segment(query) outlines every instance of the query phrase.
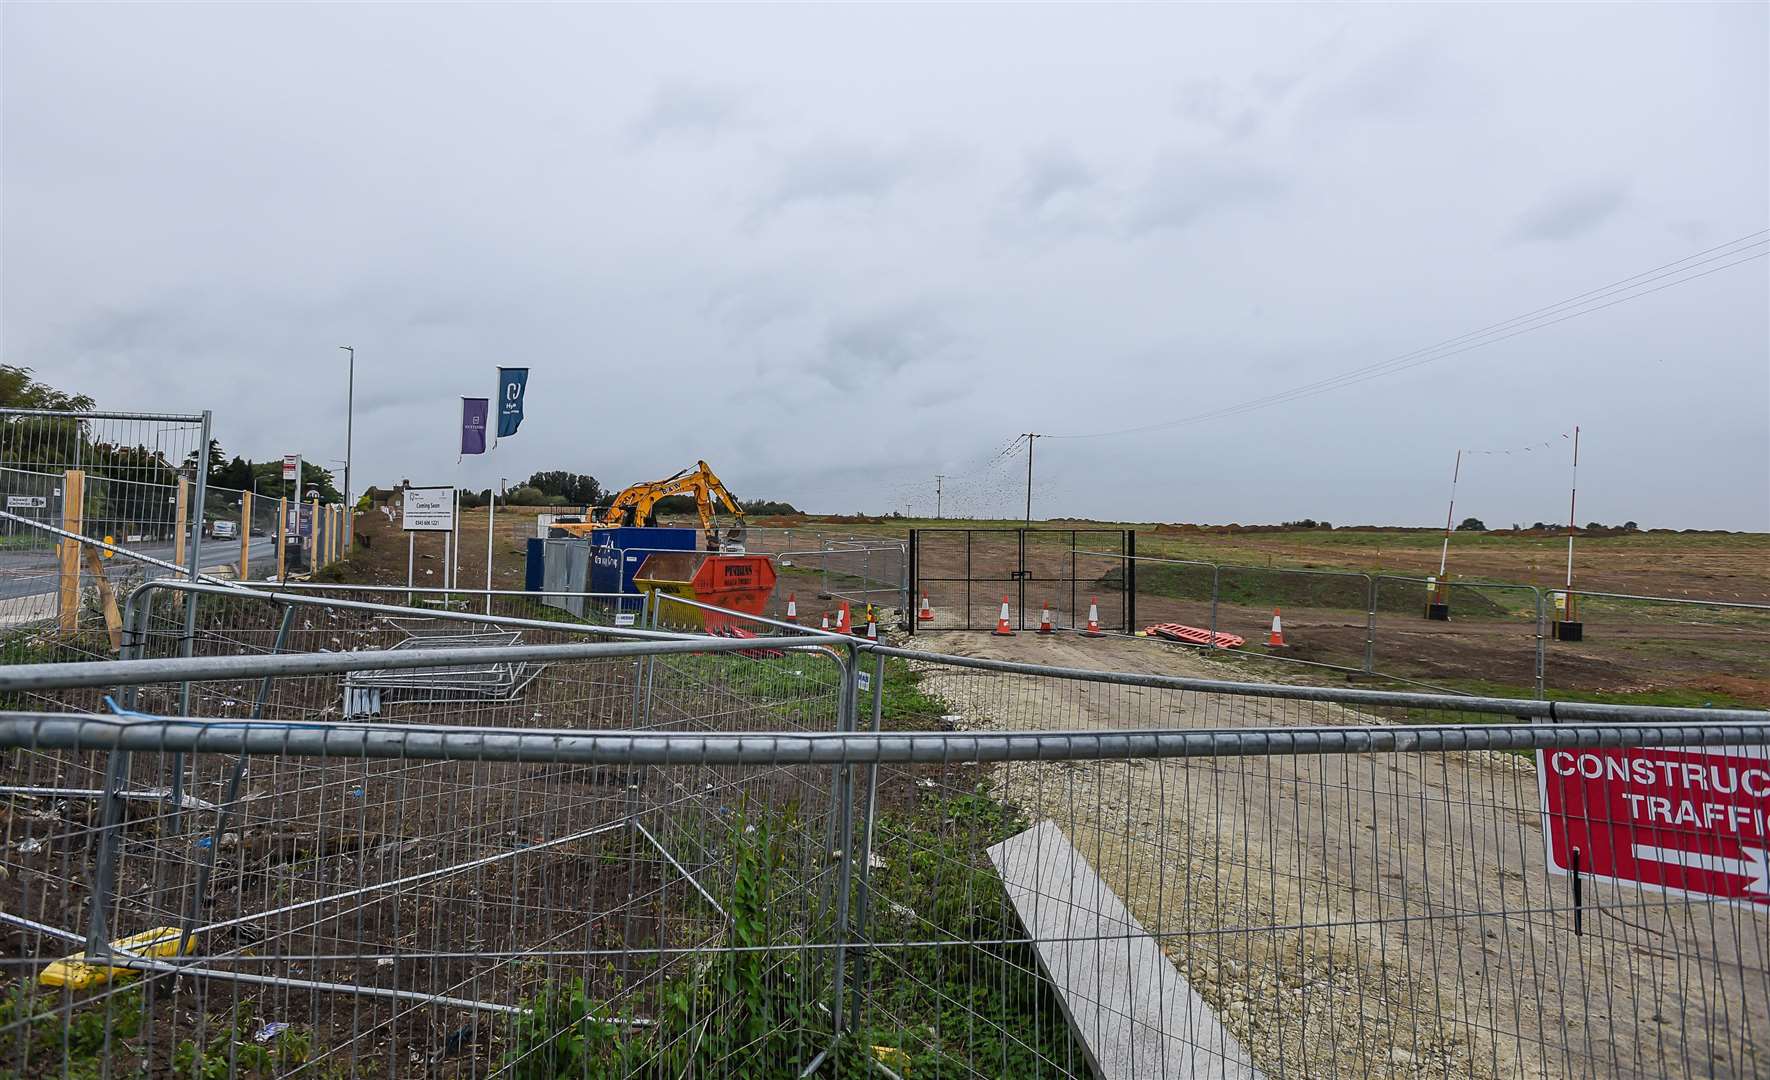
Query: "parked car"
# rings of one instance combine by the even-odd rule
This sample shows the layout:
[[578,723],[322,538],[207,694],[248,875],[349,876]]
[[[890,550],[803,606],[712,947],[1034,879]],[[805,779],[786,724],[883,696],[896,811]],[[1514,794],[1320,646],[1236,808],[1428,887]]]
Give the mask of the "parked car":
[[215,539],[237,539],[239,535],[239,526],[237,522],[221,520],[213,523],[211,534]]

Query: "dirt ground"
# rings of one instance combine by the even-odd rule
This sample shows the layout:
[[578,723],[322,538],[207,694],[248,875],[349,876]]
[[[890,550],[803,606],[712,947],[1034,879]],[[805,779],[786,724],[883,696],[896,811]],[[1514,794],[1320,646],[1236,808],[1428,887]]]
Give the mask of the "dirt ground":
[[[1762,1076],[1770,1066],[1770,1004],[1759,976],[1770,954],[1770,931],[1762,914],[1684,905],[1622,887],[1590,887],[1582,936],[1573,935],[1566,879],[1545,872],[1534,764],[1524,756],[1479,752],[1437,755],[1251,756],[1145,763],[1014,765],[996,769],[995,793],[1034,819],[1054,818],[1151,932],[1265,1071],[1289,1074],[1464,1077],[1658,1076],[1689,1071],[1720,1077]],[[1228,707],[1213,694],[1063,695],[1046,679],[924,666],[925,687],[949,700],[967,728],[1115,729],[1133,718],[1178,728],[1383,723],[1380,717],[1333,707],[1241,700]],[[953,632],[916,638],[917,647],[1025,662],[1208,677],[1218,673],[1198,655],[1133,639],[1005,638]]]
[[[454,555],[458,569],[458,586],[481,589],[486,587],[487,513],[484,509],[461,512],[462,547],[458,554],[445,551],[445,533],[404,533],[398,521],[377,508],[357,517],[357,546],[340,574],[355,584],[405,585],[408,562],[408,535],[414,538],[412,549],[413,584],[418,587],[441,587],[449,556]],[[527,538],[535,536],[537,509],[522,508],[499,509],[493,547],[494,589],[519,589],[523,588]]]
[[[1471,590],[1454,594],[1451,622],[1429,622],[1415,613],[1412,594],[1385,600],[1368,631],[1361,601],[1334,593],[1282,605],[1287,648],[1265,650],[1274,603],[1219,603],[1216,626],[1249,641],[1240,652],[1361,670],[1369,644],[1373,671],[1431,686],[1507,694],[1534,694],[1537,641],[1529,594]],[[1591,602],[1584,611],[1585,639],[1579,643],[1545,642],[1544,672],[1548,691],[1698,704],[1770,707],[1770,614]],[[1132,627],[1114,579],[1118,559],[1069,554],[1067,534],[1046,549],[1031,552],[1022,611],[1015,550],[1009,538],[923,544],[918,571],[937,614],[931,628],[994,625],[1002,595],[1011,596],[1016,624],[1033,629],[1046,602],[1060,628],[1085,623],[1089,599],[1097,599],[1103,628],[1122,631],[1168,621],[1211,626],[1209,601],[1166,594],[1140,579]],[[1646,595],[1695,596],[1741,602],[1770,602],[1770,537],[1753,534],[1650,534],[1589,538],[1577,547],[1580,581],[1589,588]],[[1137,551],[1146,554],[1298,568],[1359,568],[1405,574],[1436,572],[1438,538],[1426,532],[1333,532],[1177,533],[1159,525],[1137,534]],[[1554,536],[1487,536],[1452,540],[1458,575],[1554,586],[1564,568],[1565,540]],[[360,583],[405,584],[408,542],[398,523],[376,509],[358,518],[359,547],[333,577]],[[493,550],[494,588],[522,589],[528,537],[534,536],[537,507],[500,510]],[[767,613],[784,615],[788,592],[796,594],[801,618],[812,624],[833,602],[818,599],[818,573],[801,559],[799,567],[784,569]],[[485,510],[463,511],[459,585],[485,587]],[[419,533],[415,545],[414,584],[441,586],[445,562],[443,536]],[[1215,667],[1218,676],[1300,678],[1344,684],[1347,674],[1253,661],[1234,672]],[[823,527],[850,533],[905,537],[906,527],[844,522]],[[1111,550],[1112,531],[1080,524],[1084,550]],[[1134,650],[1126,659],[1135,670],[1143,653]],[[1258,594],[1260,585],[1243,583],[1243,592]]]
[[[1527,589],[1453,587],[1449,622],[1425,620],[1421,585],[1379,579],[1377,612],[1369,616],[1364,578],[1286,573],[1286,569],[1339,569],[1355,557],[1380,558],[1390,573],[1427,571],[1410,563],[1429,555],[1435,573],[1437,552],[1418,548],[1350,547],[1328,553],[1285,538],[1309,533],[1228,537],[1234,548],[1185,552],[1186,558],[1264,558],[1254,544],[1266,545],[1275,569],[1223,570],[1213,615],[1211,569],[1139,562],[1134,603],[1127,605],[1119,557],[1086,552],[1118,550],[1115,534],[1083,531],[1073,553],[1067,531],[1022,551],[1014,534],[927,534],[917,548],[917,577],[936,614],[931,629],[993,627],[1005,596],[1014,626],[1034,630],[1047,606],[1059,629],[1080,626],[1094,600],[1103,630],[1125,632],[1167,621],[1212,628],[1246,639],[1238,653],[1363,670],[1368,652],[1372,673],[1458,690],[1527,695],[1536,693],[1537,620],[1535,595]],[[1545,689],[1627,699],[1657,694],[1659,703],[1770,706],[1770,612],[1592,599],[1582,603],[1583,641],[1543,643]],[[1691,591],[1713,598],[1751,602],[1770,594],[1770,548],[1747,536],[1717,551],[1709,548],[1730,538],[1649,537],[1642,552],[1628,536],[1589,541],[1580,559],[1608,568],[1584,578],[1588,586],[1675,597]],[[1471,558],[1488,555],[1491,564],[1482,575],[1522,582],[1531,576],[1529,539],[1471,548]],[[1274,614],[1281,611],[1286,645],[1281,651],[1265,649]],[[1317,681],[1345,682],[1346,673],[1316,670]],[[1254,664],[1241,674],[1253,679],[1279,666]],[[1136,551],[1162,546],[1139,533]],[[1545,593],[1545,621],[1554,620],[1553,604]],[[1012,577],[1024,561],[1028,578]],[[1187,537],[1189,545],[1216,539]]]
[[[1039,529],[1135,530],[1138,556],[1199,560],[1244,566],[1344,570],[1421,577],[1438,572],[1443,532],[1430,529],[1282,529],[1051,520],[1034,523]],[[1596,591],[1761,603],[1770,602],[1770,534],[1654,531],[1609,535],[1577,535],[1575,546],[1575,586]],[[1559,532],[1501,532],[1453,534],[1448,553],[1448,575],[1461,580],[1507,582],[1553,589],[1565,584],[1567,541]],[[828,527],[903,538],[910,528],[1011,528],[1017,523],[909,520],[867,524],[837,519],[789,519],[800,527]]]

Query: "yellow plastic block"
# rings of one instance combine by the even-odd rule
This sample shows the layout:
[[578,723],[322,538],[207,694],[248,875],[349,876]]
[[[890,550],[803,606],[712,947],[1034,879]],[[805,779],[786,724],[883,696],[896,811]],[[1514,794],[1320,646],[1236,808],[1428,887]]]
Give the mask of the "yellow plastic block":
[[891,1069],[905,1080],[909,1080],[911,1060],[909,1054],[900,1048],[874,1045],[871,1049],[879,1063]]
[[[81,954],[74,954],[48,965],[41,973],[38,980],[42,985],[84,990],[103,985],[113,979],[134,974],[132,969],[92,963]],[[147,957],[164,958],[178,955],[182,930],[171,927],[160,927],[113,941],[110,947],[115,950]],[[195,935],[187,940],[184,952],[188,954],[196,949]]]

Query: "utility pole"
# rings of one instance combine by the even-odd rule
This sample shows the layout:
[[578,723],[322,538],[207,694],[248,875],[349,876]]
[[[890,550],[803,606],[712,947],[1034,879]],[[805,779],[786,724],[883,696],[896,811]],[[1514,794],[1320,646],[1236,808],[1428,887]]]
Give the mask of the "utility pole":
[[936,520],[942,519],[942,484],[945,476],[941,474],[936,474],[934,478],[936,481]]
[[347,439],[343,493],[346,536],[350,536],[353,531],[352,479],[351,474],[354,398],[354,348],[350,346],[339,346],[349,354],[349,362],[347,380]]
[[1031,514],[1034,442],[1039,435],[1035,433],[1027,433],[1023,436],[1028,439],[1028,462],[1025,524],[1030,529]]
[[1572,468],[1570,490],[1570,507],[1568,531],[1568,550],[1566,580],[1566,588],[1569,596],[1570,612],[1567,618],[1572,620],[1571,605],[1573,575],[1574,539],[1576,528],[1577,478],[1579,435],[1579,428],[1576,424],[1573,433]]

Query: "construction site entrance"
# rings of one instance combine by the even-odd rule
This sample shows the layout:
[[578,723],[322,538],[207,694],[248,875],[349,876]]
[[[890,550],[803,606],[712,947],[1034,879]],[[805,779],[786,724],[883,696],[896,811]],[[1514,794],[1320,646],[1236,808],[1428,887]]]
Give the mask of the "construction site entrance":
[[1008,623],[1013,630],[1038,631],[1048,612],[1053,629],[1076,630],[1086,626],[1093,606],[1102,632],[1126,632],[1135,625],[1135,534],[1134,530],[1026,528],[987,529],[937,528],[911,530],[909,547],[911,600],[918,610],[925,595],[932,616],[909,619],[913,630],[996,630],[1006,605]]

